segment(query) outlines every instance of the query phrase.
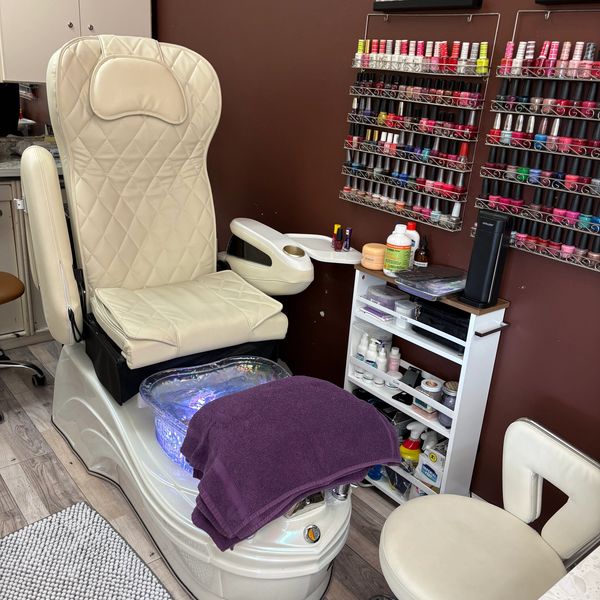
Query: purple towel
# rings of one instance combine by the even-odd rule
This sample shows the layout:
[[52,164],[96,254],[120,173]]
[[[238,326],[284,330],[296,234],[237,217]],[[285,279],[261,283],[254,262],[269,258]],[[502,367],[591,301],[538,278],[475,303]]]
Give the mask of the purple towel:
[[193,468],[195,477],[201,479],[196,507],[192,515],[193,524],[208,532],[221,551],[230,548],[285,512],[298,501],[314,492],[341,484],[362,480],[373,464],[400,463],[398,438],[394,429],[386,418],[370,405],[331,383],[314,378],[297,376],[271,382],[216,400],[200,409],[191,420],[181,451]]

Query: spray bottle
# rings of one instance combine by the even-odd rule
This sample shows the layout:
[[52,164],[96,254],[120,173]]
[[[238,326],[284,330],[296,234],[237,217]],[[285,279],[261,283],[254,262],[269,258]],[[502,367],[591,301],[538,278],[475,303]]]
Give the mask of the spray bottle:
[[410,432],[410,437],[404,440],[400,447],[400,453],[402,458],[406,461],[410,463],[416,468],[419,460],[419,456],[421,452],[421,441],[427,426],[417,421],[411,421],[406,427]]

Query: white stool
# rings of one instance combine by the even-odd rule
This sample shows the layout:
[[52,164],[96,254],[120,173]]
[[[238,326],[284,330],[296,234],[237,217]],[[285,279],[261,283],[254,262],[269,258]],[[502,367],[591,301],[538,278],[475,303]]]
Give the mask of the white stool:
[[[390,587],[399,600],[536,600],[567,572],[563,562],[591,544],[600,533],[600,465],[534,422],[523,419],[510,424],[505,436],[503,456],[503,496],[505,509],[471,498],[452,495],[426,496],[412,500],[394,511],[384,524],[380,544],[380,560],[383,573]],[[540,535],[527,525],[540,515],[542,479],[547,479],[569,496],[569,500],[545,525]]]

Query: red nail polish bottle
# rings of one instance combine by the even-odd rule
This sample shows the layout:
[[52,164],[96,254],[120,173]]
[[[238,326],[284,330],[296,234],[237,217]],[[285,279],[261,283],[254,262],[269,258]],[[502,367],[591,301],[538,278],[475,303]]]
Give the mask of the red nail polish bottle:
[[567,114],[568,110],[573,104],[569,94],[570,82],[566,80],[563,85],[558,95],[558,99],[556,100],[554,108],[554,113],[558,115],[563,115]]
[[572,139],[568,150],[566,151],[576,154],[580,155],[585,154],[585,149],[587,141],[585,135],[586,137],[587,125],[588,125],[586,120],[582,120],[578,131]]
[[566,213],[566,209],[567,201],[568,194],[566,192],[562,192],[559,196],[557,206],[553,208],[552,213],[552,221],[557,222],[555,223],[560,223],[564,217]]
[[492,128],[489,132],[488,137],[488,143],[495,144],[500,143],[501,127],[501,122],[502,114],[498,112],[495,117],[494,123]]
[[560,253],[562,234],[562,228],[555,228],[555,231],[552,237],[548,243],[547,251],[552,255],[556,256]]
[[555,74],[555,69],[557,62],[558,55],[560,42],[554,41],[550,44],[549,58],[544,61],[544,67],[539,74],[548,77],[553,77]]
[[570,152],[573,139],[572,134],[574,121],[568,120],[562,135],[558,138],[557,149],[560,152],[566,153]]
[[591,184],[592,179],[591,174],[592,176],[593,161],[589,160],[586,160],[581,174],[578,177],[578,184],[573,188],[582,191]]
[[539,242],[539,238],[538,234],[539,228],[539,223],[534,221],[530,222],[530,227],[525,242],[525,246],[531,249],[535,249]]
[[594,116],[594,112],[598,105],[596,101],[598,84],[595,82],[589,87],[588,99],[582,102],[580,111],[581,115],[587,118],[591,118]]
[[548,58],[548,55],[550,47],[550,41],[546,40],[542,44],[538,58],[533,61],[532,66],[529,74],[536,76],[540,76],[544,74],[544,70],[543,67]]
[[522,142],[526,135],[524,131],[524,115],[520,114],[517,118],[516,124],[511,137],[511,145],[517,147],[522,147]]

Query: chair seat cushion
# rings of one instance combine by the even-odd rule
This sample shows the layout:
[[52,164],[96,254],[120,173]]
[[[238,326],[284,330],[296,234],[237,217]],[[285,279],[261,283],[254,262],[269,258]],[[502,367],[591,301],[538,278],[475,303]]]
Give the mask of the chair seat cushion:
[[223,271],[202,276],[192,281],[134,290],[119,288],[96,289],[91,302],[93,314],[104,331],[121,349],[129,367],[133,369],[191,354],[253,341],[284,339],[287,329],[287,318],[281,312],[281,304],[253,287],[232,271]]
[[23,284],[20,279],[9,273],[5,272],[0,272],[0,305],[10,302],[18,298],[23,294],[25,289]]
[[452,495],[418,497],[395,510],[386,521],[382,533],[380,545],[380,560],[383,573],[390,587],[399,600],[536,600],[566,573],[565,569],[558,555],[533,529],[511,514],[494,505],[476,499]]

